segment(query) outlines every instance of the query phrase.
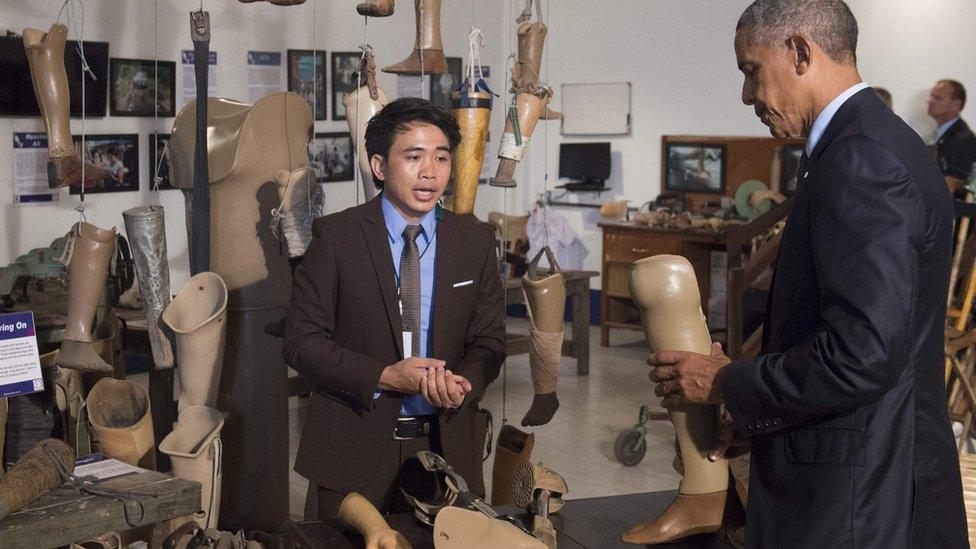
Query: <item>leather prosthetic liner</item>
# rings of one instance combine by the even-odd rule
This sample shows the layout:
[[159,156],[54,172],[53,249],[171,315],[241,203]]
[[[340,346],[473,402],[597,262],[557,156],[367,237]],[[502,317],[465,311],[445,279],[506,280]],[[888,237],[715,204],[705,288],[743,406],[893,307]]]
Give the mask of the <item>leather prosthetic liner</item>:
[[53,489],[61,485],[64,480],[59,469],[63,465],[68,473],[74,472],[75,452],[69,445],[58,439],[49,438],[39,442],[16,463],[7,472],[0,480],[0,520]]
[[506,424],[501,427],[497,441],[493,466],[492,479],[491,506],[507,505],[514,502],[515,475],[521,465],[530,461],[535,439],[534,433],[526,433],[511,425]]
[[367,549],[412,549],[411,544],[398,532],[392,529],[374,506],[365,497],[353,491],[345,497],[339,508],[339,519],[346,525],[362,535]]
[[518,136],[511,117],[507,117],[504,132],[502,136],[498,155],[499,161],[495,176],[488,181],[492,186],[507,187],[515,187],[514,172],[517,165],[522,159],[527,148],[532,134],[551,93],[547,87],[541,95],[529,93],[518,93],[516,100],[516,117],[518,121]]
[[275,222],[274,229],[279,238],[284,236],[287,246],[289,258],[299,258],[303,256],[312,238],[311,227],[313,220],[322,216],[322,205],[323,201],[321,188],[312,178],[312,169],[306,166],[293,171],[283,170],[279,171],[275,178],[281,203],[272,213]]
[[461,140],[453,156],[453,176],[455,187],[453,212],[461,215],[473,214],[479,180],[483,164],[490,120],[492,97],[490,93],[466,86],[461,90],[452,93],[452,113],[460,128]]
[[546,544],[524,532],[511,523],[490,517],[480,512],[454,507],[445,507],[437,513],[434,523],[434,548],[439,549],[546,549]]
[[[556,391],[559,364],[561,358],[563,338],[563,322],[565,307],[566,291],[563,276],[559,269],[549,248],[545,247],[530,264],[528,273],[521,280],[530,322],[529,360],[534,392],[532,405],[520,424],[524,426],[535,426],[545,424],[549,422],[559,406]],[[547,252],[553,272],[546,276],[538,276],[537,263],[543,252]]]
[[[687,404],[675,407],[668,411],[676,433],[685,474],[679,486],[679,495],[659,517],[633,528],[621,538],[628,543],[664,543],[696,534],[716,531],[721,527],[728,486],[728,465],[725,459],[709,461],[706,454],[715,443],[717,424],[716,406]],[[690,351],[707,355],[711,353],[711,340],[702,311],[698,283],[692,266],[683,256],[659,255],[634,262],[630,277],[630,290],[633,300],[641,310],[642,321],[651,352],[670,350]]]
[[180,384],[179,409],[194,405],[216,407],[217,394],[223,363],[227,324],[227,288],[221,276],[211,272],[204,272],[190,278],[178,294],[162,313],[161,321],[174,332],[176,337],[177,368]]
[[66,252],[67,259],[62,260],[67,266],[69,281],[67,319],[66,327],[57,361],[58,366],[84,371],[110,373],[114,369],[98,355],[92,346],[92,324],[106,280],[109,266],[115,250],[117,235],[115,229],[107,230],[85,222],[78,222],[71,229],[69,248]]
[[396,64],[382,68],[383,72],[398,74],[443,74],[447,72],[447,63],[443,50],[440,27],[440,18],[441,0],[415,0],[416,30],[416,37],[413,51],[407,58]]
[[148,333],[153,356],[153,361],[157,369],[171,368],[174,363],[173,350],[170,342],[160,329],[158,322],[163,309],[169,304],[171,292],[165,231],[165,218],[163,206],[140,206],[123,211],[123,216],[128,240],[132,255],[147,323]]
[[208,406],[191,405],[182,409],[172,432],[159,443],[159,450],[170,456],[174,475],[183,479],[198,482],[202,485],[201,498],[201,510],[191,518],[204,528],[216,528],[220,504],[221,487],[221,458],[222,448],[219,436],[224,424],[224,416],[217,410]]
[[103,179],[108,175],[105,170],[89,162],[82,163],[81,156],[75,150],[70,127],[70,95],[64,60],[64,50],[68,33],[67,26],[55,22],[47,33],[37,29],[27,28],[23,30],[23,39],[35,94],[47,132],[49,154],[48,167],[48,182],[50,189],[71,185],[80,186],[83,166],[85,183],[89,184]]
[[149,396],[145,387],[132,381],[103,378],[90,391],[87,401],[87,408],[93,434],[105,455],[132,465],[151,470],[155,469],[155,447]]
[[367,51],[360,68],[360,72],[367,84],[348,94],[342,99],[346,112],[346,119],[352,139],[356,142],[358,162],[365,199],[369,200],[375,196],[377,192],[368,155],[366,151],[364,135],[366,126],[369,120],[384,107],[389,101],[385,92],[376,85],[375,76],[375,63],[371,52]]
[[356,10],[360,15],[372,17],[386,17],[394,14],[395,4],[395,0],[369,0],[360,3],[356,6]]

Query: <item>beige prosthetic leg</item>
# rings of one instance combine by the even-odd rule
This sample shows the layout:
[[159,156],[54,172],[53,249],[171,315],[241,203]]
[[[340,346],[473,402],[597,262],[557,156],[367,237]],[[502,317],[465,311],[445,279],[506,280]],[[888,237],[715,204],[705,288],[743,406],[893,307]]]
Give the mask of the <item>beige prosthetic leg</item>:
[[366,152],[364,135],[366,125],[370,119],[384,107],[388,102],[387,96],[383,90],[377,87],[375,79],[375,63],[371,52],[367,52],[360,69],[366,85],[345,96],[342,100],[346,110],[346,119],[352,139],[356,142],[359,168],[361,176],[363,190],[366,200],[373,198],[377,192],[374,182],[369,158]]
[[459,125],[462,138],[454,155],[453,179],[455,184],[454,205],[453,211],[459,215],[473,214],[479,180],[483,163],[490,119],[492,100],[490,93],[475,91],[466,91],[462,96],[461,92],[453,92],[452,97],[452,113]]
[[201,510],[191,518],[204,528],[217,528],[220,504],[221,460],[222,446],[219,436],[224,423],[224,417],[218,410],[206,406],[192,405],[182,409],[173,431],[160,442],[158,450],[170,456],[174,475],[180,478],[197,482],[202,485],[201,498]]
[[[544,425],[550,421],[559,406],[556,390],[559,363],[561,358],[563,338],[563,320],[565,308],[566,291],[563,277],[549,247],[544,247],[530,263],[528,271],[522,278],[522,287],[526,302],[530,323],[530,353],[529,357],[534,393],[532,405],[521,422],[522,426],[533,426]],[[547,255],[551,271],[547,276],[541,276],[538,272],[538,263],[543,253]]]
[[74,471],[75,454],[71,447],[59,439],[49,438],[39,442],[20,459],[0,480],[0,520],[51,490],[61,485],[64,480],[59,469],[62,465],[69,474]]
[[439,549],[547,549],[547,544],[527,534],[511,523],[490,517],[480,512],[454,507],[445,507],[437,513],[434,524],[434,548]]
[[155,469],[154,435],[149,397],[145,387],[131,381],[102,378],[90,391],[87,401],[87,407],[93,434],[105,455],[132,465],[151,470]]
[[542,96],[530,93],[519,93],[516,99],[516,108],[519,131],[517,135],[511,117],[506,118],[505,130],[502,136],[498,156],[500,160],[495,176],[489,179],[489,185],[503,187],[515,187],[514,172],[517,165],[523,157],[528,146],[529,141],[547,101],[547,97],[552,92],[546,88]]
[[279,197],[281,201],[278,207],[271,213],[277,222],[276,227],[278,237],[284,236],[288,251],[289,258],[302,258],[312,238],[311,227],[313,220],[322,215],[322,190],[312,177],[312,170],[308,165],[292,171],[282,170],[277,174],[276,181]]
[[180,383],[179,409],[194,405],[215,407],[218,387],[222,369],[227,326],[227,307],[228,291],[223,279],[215,273],[204,272],[191,277],[177,295],[162,312],[161,321],[176,334],[177,371]]
[[104,289],[109,265],[114,252],[117,236],[115,229],[105,230],[85,222],[78,222],[72,228],[69,245],[61,261],[67,266],[69,279],[67,323],[57,362],[59,366],[83,371],[111,373],[114,369],[100,357],[92,347],[92,324],[101,295]]
[[[670,542],[692,535],[717,531],[722,524],[728,489],[728,466],[726,460],[708,461],[707,454],[715,442],[718,417],[716,406],[684,405],[670,410],[670,416],[675,429],[683,461],[684,475],[679,487],[679,495],[660,516],[634,527],[622,536],[622,541],[637,544],[654,544]],[[635,262],[631,270],[630,289],[632,297],[642,312],[642,321],[651,351],[675,350],[690,351],[708,355],[711,351],[711,340],[701,308],[699,289],[693,268],[684,256],[658,255]]]
[[356,10],[360,15],[372,17],[385,17],[393,15],[395,6],[395,0],[369,0],[360,3],[356,6]]
[[412,549],[411,544],[398,532],[392,529],[374,506],[365,497],[353,491],[344,498],[339,509],[339,519],[345,524],[359,533],[364,537],[366,549]]
[[534,433],[526,433],[511,425],[503,425],[500,430],[496,446],[492,474],[491,506],[507,505],[514,502],[515,478],[516,473],[521,465],[530,461],[535,439]]
[[447,72],[447,63],[443,50],[440,27],[440,16],[441,0],[415,0],[416,30],[415,46],[411,54],[404,60],[396,64],[382,68],[383,72],[398,74],[443,74]]
[[[32,83],[45,125],[48,138],[49,157],[48,164],[48,181],[50,189],[70,185],[80,185],[83,165],[80,154],[76,153],[70,129],[70,95],[64,60],[64,52],[68,31],[65,25],[56,22],[47,33],[37,29],[27,28],[23,30],[23,40],[30,68]],[[89,162],[84,162],[84,177],[87,184],[103,180],[108,172]]]

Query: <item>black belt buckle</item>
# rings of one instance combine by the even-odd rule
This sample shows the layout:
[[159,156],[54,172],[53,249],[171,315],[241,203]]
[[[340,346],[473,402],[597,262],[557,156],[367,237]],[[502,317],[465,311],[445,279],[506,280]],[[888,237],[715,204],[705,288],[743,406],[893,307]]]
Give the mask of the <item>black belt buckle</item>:
[[423,437],[430,434],[431,421],[430,417],[402,416],[397,419],[394,431],[393,439],[399,441],[405,441]]

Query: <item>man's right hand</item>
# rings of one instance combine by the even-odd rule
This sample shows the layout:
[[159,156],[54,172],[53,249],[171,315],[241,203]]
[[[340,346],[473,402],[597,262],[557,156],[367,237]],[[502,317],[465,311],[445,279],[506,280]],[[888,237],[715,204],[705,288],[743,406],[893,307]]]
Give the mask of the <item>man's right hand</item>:
[[400,361],[384,369],[379,380],[378,388],[382,390],[395,391],[410,394],[419,394],[421,390],[421,383],[424,379],[429,369],[443,369],[446,365],[445,361],[431,358],[412,357]]

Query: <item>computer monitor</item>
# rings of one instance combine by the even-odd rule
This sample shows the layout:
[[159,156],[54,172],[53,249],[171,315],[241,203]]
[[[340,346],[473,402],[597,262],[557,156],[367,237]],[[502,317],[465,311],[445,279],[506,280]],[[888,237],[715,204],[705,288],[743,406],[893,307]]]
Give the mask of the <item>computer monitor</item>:
[[598,183],[602,185],[605,180],[609,178],[611,169],[610,143],[605,141],[600,143],[562,143],[560,147],[559,170],[559,177],[587,183]]

